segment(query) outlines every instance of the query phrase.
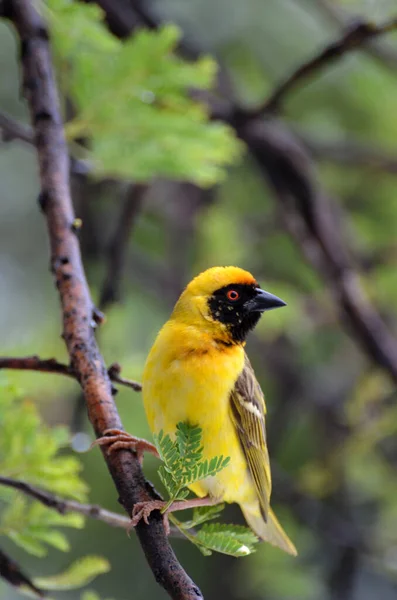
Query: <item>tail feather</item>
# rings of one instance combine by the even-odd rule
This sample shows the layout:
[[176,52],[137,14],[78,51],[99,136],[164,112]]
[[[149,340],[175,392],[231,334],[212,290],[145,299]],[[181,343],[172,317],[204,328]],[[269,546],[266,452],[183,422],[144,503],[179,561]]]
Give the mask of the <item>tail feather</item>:
[[251,506],[241,506],[242,511],[248,524],[257,536],[261,539],[277,547],[294,556],[297,556],[297,550],[281,526],[272,509],[269,509],[267,523],[263,518],[257,506],[255,511]]

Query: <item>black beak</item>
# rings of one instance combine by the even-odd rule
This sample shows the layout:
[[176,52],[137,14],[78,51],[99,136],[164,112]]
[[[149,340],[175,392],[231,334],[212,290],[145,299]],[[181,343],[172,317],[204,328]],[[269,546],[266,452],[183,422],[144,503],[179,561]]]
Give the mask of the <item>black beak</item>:
[[249,310],[253,312],[263,312],[281,307],[286,306],[286,303],[278,297],[264,290],[257,288],[256,291],[256,295],[250,302]]

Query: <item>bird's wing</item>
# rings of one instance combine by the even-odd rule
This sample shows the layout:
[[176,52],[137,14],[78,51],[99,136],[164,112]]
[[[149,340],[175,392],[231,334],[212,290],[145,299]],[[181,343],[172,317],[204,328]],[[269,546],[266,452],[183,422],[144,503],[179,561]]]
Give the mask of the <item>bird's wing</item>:
[[263,517],[267,520],[271,490],[271,476],[269,459],[266,441],[265,419],[266,409],[264,396],[247,356],[246,354],[244,367],[235,384],[230,397],[232,419],[248,464],[249,470],[255,485]]

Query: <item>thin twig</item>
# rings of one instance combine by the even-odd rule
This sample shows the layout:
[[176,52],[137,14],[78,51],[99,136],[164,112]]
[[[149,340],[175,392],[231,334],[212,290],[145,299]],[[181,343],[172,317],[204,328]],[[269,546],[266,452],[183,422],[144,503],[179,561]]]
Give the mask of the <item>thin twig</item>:
[[[76,373],[85,396],[89,418],[98,437],[107,429],[123,429],[112,394],[111,383],[102,357],[97,344],[92,326],[93,304],[82,263],[77,233],[77,225],[70,194],[68,153],[64,135],[57,91],[53,73],[46,25],[31,0],[7,0],[8,14],[15,26],[21,41],[21,58],[25,93],[31,114],[40,169],[41,193],[41,203],[47,222],[51,251],[51,264],[62,307],[63,323],[63,336],[69,353],[71,366]],[[176,600],[198,600],[203,595],[180,565],[168,541],[160,512],[154,512],[148,525],[142,522],[135,528],[149,564],[157,581]],[[130,516],[135,503],[160,498],[152,486],[145,479],[136,456],[131,452],[121,450],[104,456],[116,487],[121,503]]]
[[339,141],[329,141],[318,139],[305,133],[299,131],[295,134],[314,158],[323,161],[327,161],[334,162],[342,166],[365,167],[371,170],[383,172],[393,175],[397,175],[397,150],[394,154],[384,149],[350,139]]
[[[364,44],[364,48],[367,54],[368,54],[378,61],[379,65],[386,67],[395,74],[397,65],[397,53],[394,47],[383,40],[369,39]],[[327,18],[328,17],[335,24],[344,30],[351,23],[357,22],[358,18],[357,16],[347,11],[340,3],[336,3],[332,0],[318,0],[318,5]]]
[[[19,140],[29,145],[34,145],[34,136],[33,129],[29,126],[18,121],[4,113],[0,112],[0,126],[1,138],[3,142],[10,142],[15,140]],[[87,175],[91,169],[90,165],[87,161],[81,160],[71,156],[70,159],[70,172],[74,175]]]
[[[59,374],[76,379],[78,379],[77,373],[71,366],[60,363],[55,358],[43,359],[35,355],[24,357],[0,357],[0,369],[23,370],[35,371]],[[111,381],[130,388],[138,392],[142,390],[141,384],[137,382],[120,376],[121,368],[118,363],[113,363],[108,370],[108,375]]]
[[[109,28],[114,35],[122,39],[129,37],[136,28],[144,26],[150,29],[157,29],[161,24],[161,20],[157,15],[151,4],[143,0],[95,0],[97,4],[101,7],[105,14]],[[188,59],[194,60],[200,56],[200,52],[193,43],[183,37],[178,44],[178,49],[181,55]]]
[[122,273],[126,258],[126,254],[132,229],[139,213],[142,202],[147,186],[142,184],[131,184],[128,189],[126,195],[112,238],[109,245],[107,265],[107,269],[100,296],[99,305],[101,310],[105,310],[113,302],[119,301],[120,297],[120,284],[122,277]]
[[73,512],[81,514],[87,517],[102,521],[109,525],[126,529],[130,528],[130,518],[107,510],[97,505],[85,504],[72,500],[60,498],[49,492],[27,483],[16,479],[0,476],[0,485],[13,488],[33,498],[49,508],[53,509],[62,514]]
[[397,18],[394,18],[380,25],[375,25],[369,22],[356,22],[343,33],[340,38],[328,45],[312,58],[302,64],[287,77],[281,84],[277,85],[269,97],[262,105],[250,112],[251,117],[255,117],[261,115],[277,111],[287,95],[295,88],[337,59],[352,51],[360,48],[368,41],[387,33],[391,32],[397,28]]
[[[96,505],[82,503],[72,500],[61,498],[47,491],[17,479],[0,476],[0,485],[18,490],[49,508],[54,510],[63,515],[67,513],[79,513],[86,517],[101,521],[113,527],[124,529],[128,531],[131,529],[131,519],[123,515],[108,510]],[[170,536],[177,537],[182,539],[186,539],[177,528],[171,526]]]
[[34,142],[34,137],[32,128],[29,126],[19,122],[8,115],[4,113],[0,113],[0,129],[2,133],[2,140],[5,142],[14,141],[12,140],[18,139],[33,146]]
[[138,382],[120,376],[121,371],[121,367],[118,363],[114,363],[109,367],[108,372],[109,376],[112,381],[131,388],[136,392],[142,391],[142,385]]

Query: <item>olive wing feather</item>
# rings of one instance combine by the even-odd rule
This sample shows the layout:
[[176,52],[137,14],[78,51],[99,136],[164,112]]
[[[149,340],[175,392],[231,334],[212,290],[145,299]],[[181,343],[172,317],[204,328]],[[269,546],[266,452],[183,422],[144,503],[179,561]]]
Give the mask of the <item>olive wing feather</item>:
[[247,356],[246,354],[244,367],[235,384],[230,397],[232,420],[236,429],[257,493],[263,517],[267,521],[271,491],[271,478],[270,465],[266,441],[265,419],[266,409],[264,396]]

